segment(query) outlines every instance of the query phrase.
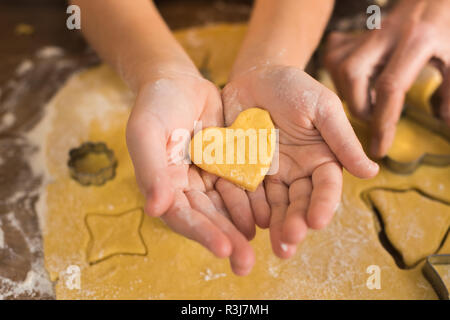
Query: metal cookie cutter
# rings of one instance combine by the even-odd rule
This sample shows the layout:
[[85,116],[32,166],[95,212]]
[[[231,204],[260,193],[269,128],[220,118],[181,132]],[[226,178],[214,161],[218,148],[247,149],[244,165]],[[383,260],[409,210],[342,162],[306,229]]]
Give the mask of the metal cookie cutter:
[[[402,174],[409,174],[415,171],[421,164],[425,164],[435,166],[445,166],[450,165],[450,154],[440,154],[424,153],[418,158],[410,162],[402,162],[388,156],[384,158],[385,165],[394,172]],[[450,141],[450,128],[446,124],[419,108],[408,105],[406,105],[403,112],[403,116],[413,121],[419,125],[449,141]]]
[[427,257],[426,262],[423,268],[423,272],[425,276],[431,284],[436,291],[440,299],[445,300],[450,300],[449,288],[446,284],[442,276],[441,276],[435,266],[443,265],[447,265],[450,270],[450,254],[437,254],[435,255],[431,255]]
[[86,186],[93,185],[99,186],[114,178],[117,165],[117,161],[113,151],[108,148],[105,143],[99,142],[101,143],[86,142],[77,148],[70,150],[68,165],[71,177],[77,181],[82,185]]

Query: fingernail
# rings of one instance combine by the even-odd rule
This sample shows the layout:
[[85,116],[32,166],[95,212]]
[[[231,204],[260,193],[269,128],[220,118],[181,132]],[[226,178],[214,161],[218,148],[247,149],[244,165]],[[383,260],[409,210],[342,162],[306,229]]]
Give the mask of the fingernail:
[[377,172],[379,171],[379,167],[378,163],[375,162],[371,160],[370,162],[369,169],[369,170],[373,171],[377,171]]

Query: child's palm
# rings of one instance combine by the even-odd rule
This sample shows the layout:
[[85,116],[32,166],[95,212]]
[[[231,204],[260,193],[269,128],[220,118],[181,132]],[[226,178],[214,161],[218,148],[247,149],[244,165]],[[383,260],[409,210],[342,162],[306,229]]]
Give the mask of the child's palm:
[[265,66],[245,73],[231,81],[224,90],[223,95],[226,123],[231,123],[243,108],[258,107],[268,110],[275,125],[279,130],[279,168],[276,174],[267,176],[264,183],[267,198],[271,208],[270,228],[273,251],[280,257],[290,257],[295,251],[295,247],[304,237],[308,228],[320,229],[329,223],[340,200],[342,185],[342,164],[352,173],[363,178],[375,175],[378,167],[367,158],[346,117],[339,100],[334,94],[301,70],[293,67],[275,66]]
[[[193,165],[186,164],[182,158],[176,158],[175,150],[184,150],[196,123],[201,122],[203,127],[214,126],[223,126],[223,112],[220,94],[215,86],[206,80],[196,76],[179,74],[166,77],[160,77],[140,91],[127,126],[127,143],[134,166],[139,186],[146,198],[146,212],[153,216],[159,216],[175,231],[202,244],[219,257],[229,257],[233,270],[238,274],[245,274],[249,272],[254,262],[254,254],[246,238],[238,229],[242,231],[247,237],[251,237],[255,227],[248,198],[244,191],[218,178],[200,170]],[[248,203],[243,209],[242,216],[247,224],[243,225],[233,220],[234,224],[230,221],[228,212],[233,212],[236,203]],[[180,139],[184,134],[185,139]]]

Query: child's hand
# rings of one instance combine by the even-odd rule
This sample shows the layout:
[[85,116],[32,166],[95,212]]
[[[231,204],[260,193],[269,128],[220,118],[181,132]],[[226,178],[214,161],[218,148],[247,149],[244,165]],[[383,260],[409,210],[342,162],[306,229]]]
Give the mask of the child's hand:
[[[386,154],[395,137],[396,125],[400,117],[406,93],[421,70],[430,59],[436,63],[442,72],[444,80],[440,90],[442,101],[440,108],[440,115],[450,126],[450,0],[435,0],[431,1],[415,0],[402,0],[382,22],[382,28],[359,34],[351,34],[335,33],[330,36],[325,61],[328,68],[340,93],[347,102],[352,113],[361,118],[371,118],[372,134],[371,153],[378,158]],[[375,93],[375,101],[371,101],[370,91],[372,83]]]
[[275,125],[279,130],[279,169],[277,174],[266,176],[264,183],[267,198],[271,207],[270,228],[272,246],[275,253],[282,258],[287,258],[294,254],[297,245],[305,236],[308,228],[321,229],[329,223],[340,201],[342,185],[342,165],[354,175],[363,178],[374,177],[379,167],[366,156],[344,112],[340,101],[335,94],[327,89],[300,69],[286,66],[265,65],[234,76],[231,81],[223,90],[223,98],[226,124],[232,123],[242,109],[258,107],[268,110]]
[[[254,236],[255,228],[250,203],[245,192],[232,184],[199,170],[196,166],[179,162],[171,163],[171,153],[181,141],[170,138],[176,129],[183,129],[191,135],[196,121],[201,121],[203,126],[223,126],[223,112],[220,94],[214,85],[201,77],[196,73],[169,72],[163,73],[159,72],[139,90],[137,100],[129,119],[127,130],[127,143],[133,162],[139,186],[146,198],[145,211],[152,216],[159,216],[175,231],[203,245],[218,257],[229,257],[233,271],[239,275],[246,275],[254,264],[254,254],[248,240]],[[228,211],[231,216],[232,223],[229,218]]]

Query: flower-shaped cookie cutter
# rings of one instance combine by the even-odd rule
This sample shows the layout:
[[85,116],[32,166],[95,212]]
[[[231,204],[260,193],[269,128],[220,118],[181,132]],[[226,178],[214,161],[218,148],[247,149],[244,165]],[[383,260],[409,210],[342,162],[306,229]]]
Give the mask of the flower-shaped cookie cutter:
[[434,254],[436,255],[431,255],[427,257],[425,264],[423,268],[423,272],[425,276],[431,284],[436,291],[440,299],[445,300],[450,300],[450,296],[449,292],[450,288],[448,288],[444,280],[439,273],[435,266],[440,265],[447,265],[450,269],[450,254]]
[[[450,165],[450,154],[434,154],[426,152],[416,159],[410,162],[403,162],[387,156],[383,159],[386,166],[393,171],[400,174],[412,174],[417,168],[423,164],[440,167]],[[407,105],[405,106],[402,117],[406,117],[419,125],[449,141],[450,141],[450,128],[443,122],[422,110],[418,108]]]
[[[118,163],[113,151],[107,147],[105,143],[101,142],[96,143],[92,142],[87,142],[76,148],[69,150],[69,156],[68,165],[71,177],[82,185],[86,186],[93,185],[100,186],[104,184],[115,177],[115,171]],[[90,156],[100,156],[102,161],[97,163],[93,162],[91,166],[88,162],[86,166],[86,163]]]

